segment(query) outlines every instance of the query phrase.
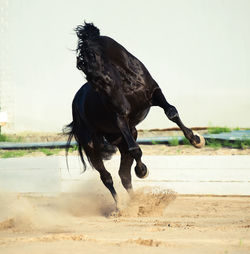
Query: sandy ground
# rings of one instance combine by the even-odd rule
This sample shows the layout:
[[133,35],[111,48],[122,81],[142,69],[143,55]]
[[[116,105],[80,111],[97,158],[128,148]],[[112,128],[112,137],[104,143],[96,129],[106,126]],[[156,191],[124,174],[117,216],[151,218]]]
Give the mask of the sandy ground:
[[[160,192],[156,189],[145,188],[137,190],[131,198],[123,191],[119,192],[120,200],[118,213],[115,209],[114,203],[109,192],[101,193],[95,186],[93,182],[73,192],[56,196],[48,196],[16,194],[9,194],[0,191],[0,254],[49,253],[57,254],[72,253],[108,253],[112,254],[121,253],[169,253],[173,254],[186,253],[211,253],[215,254],[250,253],[250,196],[231,196],[179,195],[170,191]],[[215,149],[206,147],[202,149],[196,149],[190,146],[183,146],[171,147],[163,145],[148,146],[142,145],[143,154],[171,155],[250,155],[250,149],[231,149],[225,148]],[[42,154],[38,153],[31,156],[42,155]],[[64,154],[63,150],[60,154]]]
[[161,194],[155,189],[146,188],[137,190],[130,200],[125,192],[120,195],[119,212],[115,212],[115,208],[109,192],[102,194],[92,186],[85,186],[82,190],[58,196],[32,196],[1,193],[0,198],[1,207],[0,214],[0,252],[5,254],[16,253],[20,254],[25,253],[61,253],[130,253],[215,253],[250,253],[250,197],[224,196],[188,196],[178,195],[170,191]]

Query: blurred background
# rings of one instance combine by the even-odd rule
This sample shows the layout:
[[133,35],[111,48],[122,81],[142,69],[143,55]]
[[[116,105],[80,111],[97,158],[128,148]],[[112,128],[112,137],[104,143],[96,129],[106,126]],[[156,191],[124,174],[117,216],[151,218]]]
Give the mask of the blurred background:
[[[162,89],[170,103],[176,106],[184,123],[190,127],[216,125],[234,127],[249,127],[250,89],[250,0],[208,0],[156,0],[152,1],[134,0],[110,0],[102,1],[94,0],[90,1],[80,0],[19,0],[0,0],[0,107],[2,122],[8,122],[2,128],[2,132],[41,131],[52,132],[60,132],[64,126],[71,121],[71,105],[74,95],[85,81],[84,75],[75,67],[76,63],[75,51],[77,39],[73,29],[85,21],[94,23],[100,30],[102,34],[112,37],[143,62]],[[152,108],[146,120],[137,127],[141,129],[164,128],[176,126],[164,116],[163,111],[159,108]]]

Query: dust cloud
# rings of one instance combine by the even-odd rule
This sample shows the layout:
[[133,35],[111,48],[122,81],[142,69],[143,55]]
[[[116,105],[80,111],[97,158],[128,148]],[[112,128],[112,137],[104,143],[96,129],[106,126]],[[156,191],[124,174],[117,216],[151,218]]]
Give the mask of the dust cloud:
[[163,190],[159,188],[144,187],[135,191],[130,197],[126,196],[122,196],[122,197],[119,201],[118,205],[119,211],[114,215],[118,216],[129,217],[142,217],[155,216],[159,217],[164,215],[165,208],[176,198],[176,193],[170,190]]
[[87,186],[75,187],[71,192],[61,194],[54,196],[50,196],[19,194],[13,194],[0,191],[0,202],[1,206],[0,215],[0,230],[12,229],[12,231],[23,232],[30,231],[61,232],[60,228],[65,230],[80,217],[87,217],[100,216],[109,218],[116,217],[135,217],[158,216],[162,216],[165,209],[171,201],[175,199],[175,193],[168,191],[161,191],[157,189],[147,188],[142,188],[137,190],[129,197],[127,193],[119,194],[118,211],[109,191],[104,192],[95,187],[91,181]]
[[35,253],[39,254],[48,253],[96,253],[124,253],[132,252],[136,254],[143,253],[174,253],[205,253],[225,253],[225,249],[232,253],[249,253],[250,245],[249,237],[250,217],[249,196],[244,197],[216,196],[186,196],[180,195],[176,199],[176,194],[168,190],[164,191],[153,188],[142,188],[136,190],[130,198],[124,190],[118,192],[119,196],[118,211],[109,192],[102,186],[90,181],[86,186],[77,186],[70,192],[54,196],[43,195],[11,194],[0,191],[0,252],[10,254]]

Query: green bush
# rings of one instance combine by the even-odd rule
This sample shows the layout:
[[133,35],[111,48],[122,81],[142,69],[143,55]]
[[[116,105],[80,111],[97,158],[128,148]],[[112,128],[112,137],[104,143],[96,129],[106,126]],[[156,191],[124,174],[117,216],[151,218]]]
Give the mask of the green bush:
[[223,147],[238,149],[245,149],[250,148],[250,139],[244,140],[245,141],[237,140],[232,142],[225,140],[220,140],[210,139],[212,140],[207,140],[206,143],[207,146],[217,149]]
[[21,142],[22,140],[22,138],[20,137],[14,137],[7,135],[3,134],[0,134],[0,142]]
[[69,152],[73,152],[78,150],[78,146],[77,145],[73,145],[75,146],[69,148]]
[[15,150],[11,151],[1,151],[0,156],[0,158],[8,158],[19,157],[23,157],[25,154],[30,153],[26,150]]
[[208,130],[209,133],[212,134],[218,134],[224,132],[231,132],[231,129],[227,127],[209,127]]
[[217,149],[221,148],[222,146],[222,145],[221,141],[220,141],[213,139],[212,140],[208,140],[206,141],[206,145],[212,148]]
[[188,139],[186,138],[184,138],[181,143],[184,145],[191,145]]
[[179,141],[178,138],[174,138],[170,140],[168,141],[170,142],[168,142],[170,146],[178,146],[179,145]]
[[49,156],[54,155],[59,153],[60,149],[52,149],[42,148],[37,151],[39,151],[43,153],[47,156]]
[[151,141],[153,145],[157,145],[161,143],[160,142],[155,140],[153,140]]
[[9,137],[7,135],[1,134],[0,135],[0,142],[8,142],[9,141]]

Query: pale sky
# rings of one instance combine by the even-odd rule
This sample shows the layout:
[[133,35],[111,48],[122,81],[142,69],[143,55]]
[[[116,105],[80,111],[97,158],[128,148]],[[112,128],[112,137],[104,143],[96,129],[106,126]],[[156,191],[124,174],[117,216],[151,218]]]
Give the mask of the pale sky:
[[[161,87],[168,101],[176,106],[184,123],[189,126],[206,126],[210,125],[250,127],[250,119],[249,115],[250,101],[250,1],[246,0],[154,0],[150,1],[140,0],[108,0],[102,1],[68,0],[0,0],[0,6],[4,6],[5,24],[8,23],[8,28],[3,37],[7,44],[8,56],[5,63],[0,65],[9,75],[8,83],[12,88],[12,93],[5,89],[7,95],[13,97],[14,126],[16,131],[61,131],[62,127],[71,121],[71,105],[74,95],[85,81],[84,76],[75,66],[75,50],[77,39],[73,29],[84,21],[93,22],[100,30],[102,34],[112,37],[143,62],[153,77]],[[137,128],[162,128],[173,127],[176,125],[167,119],[160,108],[153,108],[145,121]]]

